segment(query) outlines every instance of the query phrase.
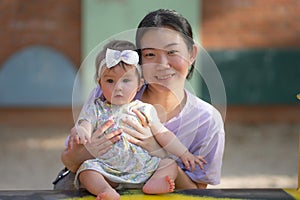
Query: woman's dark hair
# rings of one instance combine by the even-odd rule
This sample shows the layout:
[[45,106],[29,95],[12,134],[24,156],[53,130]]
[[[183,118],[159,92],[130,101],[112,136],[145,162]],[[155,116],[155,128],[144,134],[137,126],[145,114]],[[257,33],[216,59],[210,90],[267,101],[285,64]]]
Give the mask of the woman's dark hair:
[[[174,10],[168,9],[159,9],[151,12],[146,15],[139,24],[138,27],[136,34],[136,45],[139,50],[141,47],[141,39],[147,30],[147,28],[158,27],[165,28],[169,28],[173,29],[181,34],[190,51],[192,51],[194,43],[193,38],[193,34],[191,26],[187,20],[187,19],[182,16],[181,14]],[[195,67],[195,62],[192,64],[188,74],[186,78],[189,79],[191,78]]]

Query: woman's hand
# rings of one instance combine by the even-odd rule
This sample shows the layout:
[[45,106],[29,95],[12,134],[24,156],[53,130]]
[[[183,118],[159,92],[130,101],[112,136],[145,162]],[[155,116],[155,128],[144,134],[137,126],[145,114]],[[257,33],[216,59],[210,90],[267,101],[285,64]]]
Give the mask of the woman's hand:
[[130,120],[129,116],[123,119],[122,119],[125,124],[129,126],[130,127],[124,126],[122,126],[122,128],[126,133],[130,135],[129,142],[130,142],[139,146],[143,148],[148,151],[151,155],[161,157],[167,156],[167,152],[163,149],[161,147],[153,136],[151,128],[148,126],[148,122],[146,118],[140,111],[136,110],[132,110],[138,117],[141,123],[137,123],[133,120]]
[[107,152],[112,146],[116,142],[120,139],[121,130],[114,131],[105,135],[102,134],[110,127],[114,124],[113,120],[108,120],[107,122],[94,132],[91,139],[91,143],[84,145],[80,144],[79,137],[75,127],[72,128],[69,136],[67,148],[63,151],[61,157],[62,161],[67,168],[75,173],[83,161],[94,158]]
[[113,144],[118,141],[120,140],[120,136],[122,132],[122,130],[120,129],[113,131],[109,133],[104,134],[104,132],[114,124],[114,121],[111,119],[109,119],[106,123],[97,129],[92,135],[91,139],[91,143],[89,143],[85,144],[85,146],[89,152],[94,156],[92,157],[98,157],[104,154],[110,149],[111,149]]
[[68,139],[68,143],[67,146],[61,155],[61,159],[64,165],[70,170],[74,173],[75,173],[83,161],[93,158],[91,154],[87,151],[84,145],[82,144],[77,143],[76,138],[76,129],[75,127],[71,129],[71,132]]

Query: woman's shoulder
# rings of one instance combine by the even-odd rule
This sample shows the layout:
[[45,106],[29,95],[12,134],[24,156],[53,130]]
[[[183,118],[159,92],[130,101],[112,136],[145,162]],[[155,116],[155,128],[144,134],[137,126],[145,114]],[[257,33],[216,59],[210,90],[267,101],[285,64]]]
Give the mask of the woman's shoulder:
[[202,109],[208,111],[209,111],[214,108],[211,104],[203,100],[194,94],[193,94],[190,92],[186,90],[187,101],[186,103],[187,107],[193,107],[193,109]]
[[189,109],[186,111],[186,117],[188,116],[193,117],[197,122],[195,123],[201,126],[198,126],[198,131],[202,132],[204,130],[202,129],[209,130],[209,131],[207,135],[217,134],[221,134],[222,136],[225,132],[224,131],[224,121],[222,116],[218,109],[217,109],[212,105],[209,103],[190,93],[189,92],[187,99],[188,97],[187,104],[189,105],[185,106]]
[[219,119],[221,117],[221,113],[211,104],[203,100],[202,99],[186,90],[187,97],[186,108],[190,112],[199,114],[199,115],[208,117],[211,116],[218,116]]

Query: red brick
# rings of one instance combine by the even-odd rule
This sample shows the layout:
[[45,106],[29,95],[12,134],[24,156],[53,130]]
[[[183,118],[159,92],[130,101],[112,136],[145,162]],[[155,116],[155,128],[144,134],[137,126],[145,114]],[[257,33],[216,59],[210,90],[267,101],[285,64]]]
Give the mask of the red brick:
[[300,41],[299,37],[300,33],[300,1],[296,0],[269,0],[269,1],[253,0],[241,1],[237,0],[202,0],[202,27],[200,28],[202,44],[205,48],[213,49],[232,48],[230,49],[243,48],[254,48],[273,47],[277,48],[288,47],[300,47]]
[[0,66],[11,55],[20,49],[30,45],[45,45],[62,53],[74,63],[79,68],[81,61],[81,44],[80,40],[81,26],[81,5],[80,0],[42,0],[44,1],[36,0],[2,0],[0,3],[0,20],[1,26],[0,33],[1,41],[6,41],[1,43],[0,58]]

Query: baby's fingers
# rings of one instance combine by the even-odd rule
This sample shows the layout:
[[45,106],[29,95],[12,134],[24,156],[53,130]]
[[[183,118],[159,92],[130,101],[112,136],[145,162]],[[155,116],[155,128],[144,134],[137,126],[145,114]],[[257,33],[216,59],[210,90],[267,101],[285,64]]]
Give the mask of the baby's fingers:
[[198,165],[197,159],[190,158],[192,159],[188,159],[188,160],[184,162],[185,167],[190,171],[193,172],[195,170],[196,166],[197,163]]
[[196,164],[194,163],[196,163],[193,159],[191,162],[190,160],[191,170],[189,171],[193,172],[195,170]]
[[200,168],[201,169],[203,170],[204,169],[204,165],[202,164],[207,164],[206,160],[199,156],[196,158],[199,158],[195,160],[195,162]]
[[77,133],[74,137],[75,142],[78,144],[80,144],[80,138],[78,134]]
[[202,171],[204,168],[203,163],[202,162],[197,160],[197,161],[194,162],[197,163],[197,164],[200,168]]
[[90,145],[92,141],[91,142],[91,137],[87,136],[85,136],[85,142],[89,143]]
[[85,145],[87,142],[87,141],[86,137],[79,137],[79,144],[81,144]]
[[191,170],[190,162],[188,160],[184,160],[186,161],[183,161],[183,163],[186,169]]
[[198,159],[205,164],[207,164],[207,161],[201,156],[197,156]]

